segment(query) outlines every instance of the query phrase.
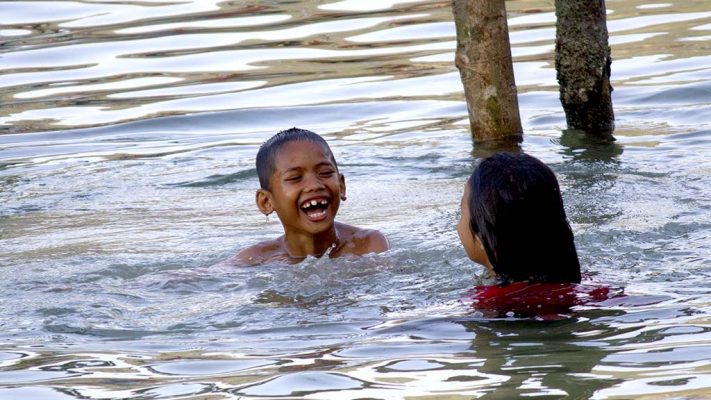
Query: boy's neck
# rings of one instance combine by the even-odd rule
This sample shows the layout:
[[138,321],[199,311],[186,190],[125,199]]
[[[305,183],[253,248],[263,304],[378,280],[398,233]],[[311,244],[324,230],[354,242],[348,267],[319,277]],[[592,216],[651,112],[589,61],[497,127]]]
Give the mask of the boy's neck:
[[315,235],[290,233],[286,232],[282,238],[284,250],[290,258],[298,259],[310,256],[320,257],[326,254],[329,250],[332,251],[340,247],[341,243],[335,222],[331,229]]

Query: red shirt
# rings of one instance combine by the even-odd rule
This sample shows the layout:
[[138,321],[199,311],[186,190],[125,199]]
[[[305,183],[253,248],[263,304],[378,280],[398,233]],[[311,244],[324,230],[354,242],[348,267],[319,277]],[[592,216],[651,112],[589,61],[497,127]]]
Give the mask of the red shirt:
[[502,285],[478,286],[471,289],[465,299],[472,302],[472,307],[480,311],[510,316],[527,316],[540,317],[546,319],[562,314],[570,313],[572,307],[603,301],[613,297],[617,294],[607,286],[595,284],[557,283],[540,283],[514,282]]

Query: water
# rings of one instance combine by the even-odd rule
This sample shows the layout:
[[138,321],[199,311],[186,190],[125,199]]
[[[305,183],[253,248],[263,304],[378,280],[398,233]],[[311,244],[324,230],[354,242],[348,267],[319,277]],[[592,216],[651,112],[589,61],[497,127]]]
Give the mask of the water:
[[[452,62],[455,41],[449,1],[233,2],[154,2],[0,1],[0,133],[0,399],[130,398],[135,399],[316,398],[511,398],[530,395],[548,398],[702,398],[711,396],[710,206],[711,168],[711,12],[706,1],[608,1],[617,142],[603,145],[566,131],[553,68],[554,14],[550,2],[507,1],[526,151],[550,164],[559,176],[583,266],[592,280],[623,288],[626,296],[599,307],[582,307],[566,319],[551,322],[485,318],[460,299],[470,287],[483,282],[483,269],[467,261],[454,229],[463,182],[486,149],[472,148],[459,76]],[[215,265],[245,246],[281,233],[277,220],[266,221],[252,202],[257,181],[252,162],[258,145],[278,130],[293,126],[311,129],[328,138],[348,182],[348,200],[339,211],[339,221],[384,231],[394,247],[390,252],[357,260],[308,260],[297,266],[239,269]]]

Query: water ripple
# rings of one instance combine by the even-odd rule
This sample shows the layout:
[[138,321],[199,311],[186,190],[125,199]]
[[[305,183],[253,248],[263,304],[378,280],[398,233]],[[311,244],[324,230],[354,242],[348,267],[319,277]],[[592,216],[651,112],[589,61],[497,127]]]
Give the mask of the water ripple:
[[[455,232],[463,183],[486,149],[472,148],[459,75],[454,64],[455,34],[449,1],[421,0],[307,2],[117,1],[0,1],[0,274],[0,398],[110,398],[241,397],[380,398],[469,396],[632,397],[702,396],[709,390],[709,211],[711,116],[708,42],[711,14],[705,1],[654,3],[639,0],[608,3],[617,141],[604,143],[566,129],[554,69],[555,14],[551,2],[508,1],[510,35],[525,138],[521,147],[550,165],[559,177],[584,272],[597,282],[614,283],[624,294],[600,306],[581,307],[557,322],[485,317],[461,298],[471,286],[490,282],[483,269],[468,261]],[[276,131],[293,126],[313,129],[328,139],[348,183],[348,199],[338,212],[341,221],[385,232],[394,248],[387,253],[355,260],[308,260],[298,265],[270,265],[251,270],[219,264],[243,246],[282,234],[281,224],[260,214],[253,203],[257,180],[253,159],[259,145]]]

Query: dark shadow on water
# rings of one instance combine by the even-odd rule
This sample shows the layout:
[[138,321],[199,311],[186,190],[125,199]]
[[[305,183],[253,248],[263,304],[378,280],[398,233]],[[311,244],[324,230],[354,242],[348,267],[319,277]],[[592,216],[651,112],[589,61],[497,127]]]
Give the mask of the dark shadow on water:
[[610,134],[591,135],[579,130],[564,130],[561,132],[560,143],[562,150],[562,154],[569,156],[576,161],[603,162],[608,162],[615,161],[623,153],[623,149],[621,145],[617,144],[615,138]]
[[569,218],[577,223],[589,223],[597,225],[603,224],[619,216],[620,212],[613,195],[621,167],[619,159],[623,152],[623,147],[610,135],[590,135],[578,130],[562,130],[560,138],[560,153],[566,156],[562,164],[554,168],[562,184],[568,187],[565,196],[566,205],[569,205]]
[[522,138],[513,136],[512,137],[496,140],[492,140],[484,142],[474,142],[471,154],[475,160],[486,158],[496,153],[501,152],[519,153],[522,152],[521,142],[522,144]]
[[[562,130],[559,142],[562,148],[562,154],[572,157],[573,160],[580,161],[607,162],[616,160],[623,152],[622,146],[616,143],[616,139],[610,134],[602,134],[592,135],[579,130],[568,130]],[[482,159],[499,152],[522,153],[522,139],[517,137],[510,138],[481,142],[474,142],[471,154],[474,159]]]
[[[510,319],[458,321],[466,330],[475,334],[470,347],[485,362],[480,371],[487,374],[505,375],[509,378],[495,390],[483,396],[482,399],[510,399],[547,393],[552,396],[547,398],[590,398],[595,392],[621,382],[617,379],[592,376],[593,370],[605,356],[614,351],[608,348],[607,338],[623,333],[618,329],[596,323],[584,316],[575,316],[554,321],[539,321],[528,319]],[[612,316],[625,313],[618,310],[597,310],[596,314]]]
[[166,185],[167,186],[175,187],[198,188],[209,188],[223,186],[241,182],[258,177],[257,176],[256,168],[245,169],[231,174],[217,174],[208,176],[201,180],[175,183]]

